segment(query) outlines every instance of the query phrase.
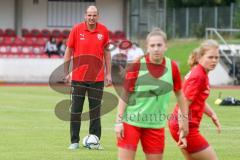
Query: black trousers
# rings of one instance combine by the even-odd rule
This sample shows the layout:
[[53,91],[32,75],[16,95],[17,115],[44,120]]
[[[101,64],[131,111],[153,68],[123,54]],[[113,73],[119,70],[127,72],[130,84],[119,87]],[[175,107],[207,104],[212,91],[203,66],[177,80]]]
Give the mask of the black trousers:
[[[101,136],[101,128],[100,113],[100,109],[103,92],[104,82],[82,82],[72,81],[72,85],[71,83],[72,89],[72,99],[71,114],[70,129],[71,143],[79,143],[80,137],[79,139],[79,135],[81,124],[82,119],[83,117],[85,121],[86,120],[90,119],[90,121],[89,134],[93,134],[99,137],[100,140]],[[82,117],[82,113],[86,92],[88,96],[89,106],[89,116],[87,119],[86,116]]]

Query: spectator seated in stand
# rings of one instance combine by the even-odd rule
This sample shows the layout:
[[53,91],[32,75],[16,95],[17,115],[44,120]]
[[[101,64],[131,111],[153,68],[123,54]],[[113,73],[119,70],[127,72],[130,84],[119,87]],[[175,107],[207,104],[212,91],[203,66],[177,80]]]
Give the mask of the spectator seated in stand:
[[49,42],[48,40],[45,46],[45,53],[47,53],[49,58],[52,56],[50,55],[59,55],[57,47],[56,39],[52,37],[50,37]]
[[64,56],[64,55],[66,48],[66,39],[64,39],[60,41],[57,46],[58,52],[60,56]]

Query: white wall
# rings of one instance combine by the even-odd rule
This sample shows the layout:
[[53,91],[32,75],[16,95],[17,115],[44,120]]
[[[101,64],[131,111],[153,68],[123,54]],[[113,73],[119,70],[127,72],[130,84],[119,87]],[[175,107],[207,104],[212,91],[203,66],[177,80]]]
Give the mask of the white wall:
[[47,83],[49,80],[50,76],[56,68],[63,64],[63,59],[41,59],[33,58],[35,59],[28,58],[30,59],[23,58],[25,59],[15,58],[17,59],[11,58],[6,58],[8,59],[2,58],[4,59],[0,59],[0,82],[10,82],[15,83],[13,82],[24,83],[29,83],[27,82],[34,83]]
[[[96,0],[96,4],[100,11],[100,22],[106,25],[109,29],[113,31],[118,30],[123,30],[123,0]],[[23,9],[22,13],[23,17],[22,27],[31,29],[34,28],[48,28],[47,26],[47,0],[39,0],[39,4],[33,4],[33,0],[23,0]],[[0,28],[14,28],[14,0],[1,0],[0,3]],[[65,28],[61,28],[59,29],[63,29]]]
[[9,28],[14,28],[14,0],[1,0],[0,3],[0,28],[4,29]]
[[31,28],[29,29],[36,28],[46,28],[47,26],[47,0],[39,0],[39,3],[37,4],[33,4],[33,0],[23,0],[23,24],[22,22],[23,28]]
[[100,22],[104,23],[109,29],[113,31],[118,30],[123,30],[123,0],[96,0],[96,4],[99,9],[100,13]]

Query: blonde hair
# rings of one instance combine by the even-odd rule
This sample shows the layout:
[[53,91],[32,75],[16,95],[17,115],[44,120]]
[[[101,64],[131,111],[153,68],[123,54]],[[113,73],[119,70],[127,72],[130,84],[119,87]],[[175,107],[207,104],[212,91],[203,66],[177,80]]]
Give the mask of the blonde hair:
[[161,36],[163,38],[166,43],[167,41],[167,37],[165,32],[163,32],[160,28],[154,27],[156,28],[153,28],[151,32],[147,35],[146,39],[147,43],[151,37],[154,36]]
[[190,55],[188,59],[188,64],[190,67],[191,68],[198,64],[198,60],[199,48],[195,48],[197,49],[194,49],[192,53]]
[[211,48],[219,48],[219,46],[218,42],[212,39],[208,39],[204,41],[203,41],[200,46],[199,48],[194,49],[192,53],[190,55],[188,59],[188,63],[191,68],[198,64],[198,62],[199,58],[200,58],[205,55],[206,51],[210,49]]

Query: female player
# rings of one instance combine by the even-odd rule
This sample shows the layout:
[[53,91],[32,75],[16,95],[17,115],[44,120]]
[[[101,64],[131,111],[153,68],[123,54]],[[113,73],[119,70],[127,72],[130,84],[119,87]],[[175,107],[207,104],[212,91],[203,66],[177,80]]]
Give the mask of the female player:
[[[167,118],[166,112],[172,88],[174,90],[178,103],[183,114],[188,115],[187,106],[183,103],[185,102],[182,95],[181,86],[181,80],[179,70],[175,62],[164,56],[164,52],[167,50],[166,39],[166,34],[156,27],[148,35],[146,39],[147,45],[147,54],[136,60],[127,70],[125,77],[123,96],[119,100],[118,111],[116,121],[115,129],[117,137],[117,142],[119,150],[118,154],[119,160],[134,160],[137,147],[139,140],[140,140],[147,160],[162,160],[164,148],[164,132],[165,122]],[[186,144],[182,141],[183,137],[187,135],[188,131],[188,121],[186,118],[180,127],[181,137],[179,139],[182,147],[186,147]]]
[[[186,98],[186,102],[189,107],[189,133],[186,137],[187,147],[181,150],[186,160],[217,160],[217,156],[212,148],[201,134],[200,135],[199,128],[200,124],[203,114],[204,113],[210,117],[216,126],[219,133],[220,133],[220,124],[216,114],[210,106],[206,102],[206,100],[209,95],[210,89],[209,84],[208,73],[215,68],[219,60],[219,46],[217,42],[213,40],[205,40],[198,49],[195,49],[189,58],[189,64],[192,70],[186,75],[183,87],[183,92]],[[179,123],[178,118],[173,118],[169,120],[169,127],[173,138],[174,138],[177,142],[179,138],[178,134],[179,130]],[[179,111],[178,103],[174,110],[172,117],[178,117]]]

